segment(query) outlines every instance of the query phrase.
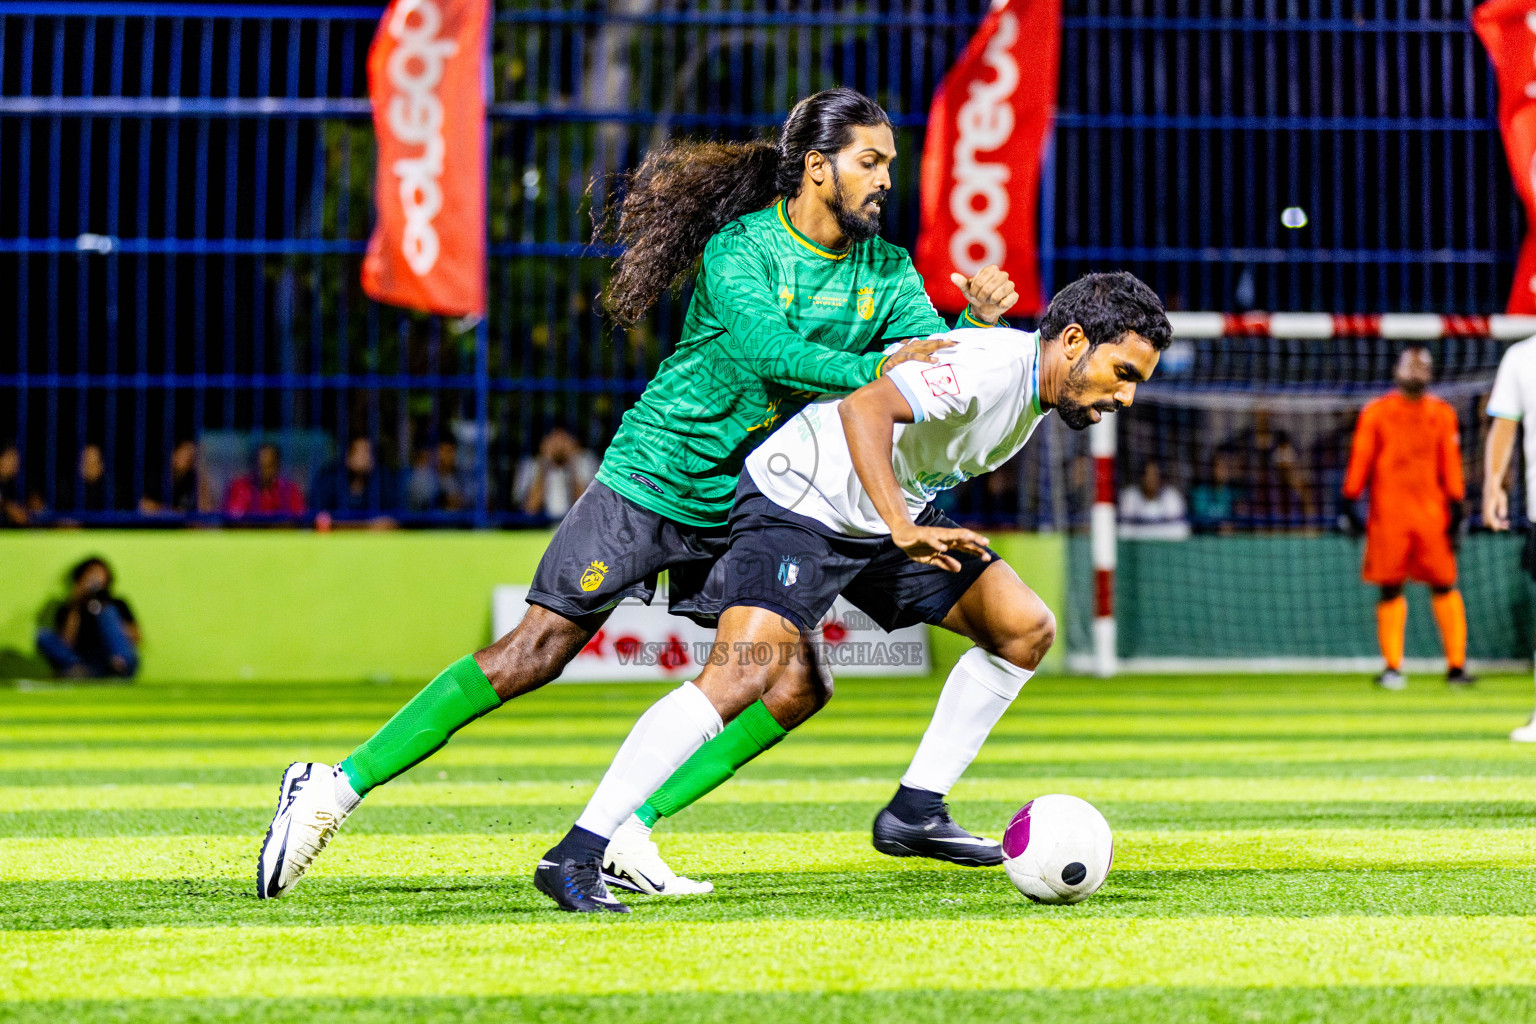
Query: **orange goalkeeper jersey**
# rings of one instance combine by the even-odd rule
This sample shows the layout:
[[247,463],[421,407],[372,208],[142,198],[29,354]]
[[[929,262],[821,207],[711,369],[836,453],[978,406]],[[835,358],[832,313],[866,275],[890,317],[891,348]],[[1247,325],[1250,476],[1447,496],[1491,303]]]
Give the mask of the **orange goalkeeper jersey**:
[[1397,391],[1367,403],[1359,416],[1343,490],[1346,497],[1355,500],[1369,487],[1371,491],[1370,521],[1396,524],[1443,523],[1448,519],[1447,502],[1463,500],[1465,492],[1455,411],[1447,402],[1429,395],[1414,401]]

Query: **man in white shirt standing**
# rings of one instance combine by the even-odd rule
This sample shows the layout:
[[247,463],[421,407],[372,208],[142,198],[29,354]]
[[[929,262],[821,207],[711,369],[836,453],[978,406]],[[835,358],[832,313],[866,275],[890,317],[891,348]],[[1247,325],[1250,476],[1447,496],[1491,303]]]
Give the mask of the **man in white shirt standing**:
[[888,631],[920,622],[944,626],[976,643],[950,671],[934,716],[895,797],[874,822],[875,848],[894,856],[924,856],[970,865],[1001,864],[1001,845],[960,828],[949,815],[944,798],[1053,643],[1056,623],[1050,610],[987,545],[987,539],[954,523],[930,505],[935,494],[1008,461],[1052,408],[1075,430],[1133,402],[1136,385],[1150,377],[1172,331],[1156,293],[1128,273],[1088,275],[1056,294],[1036,334],[1004,329],[954,331],[934,363],[899,366],[845,398],[829,397],[806,407],[759,446],[747,460],[730,517],[730,545],[722,561],[724,593],[714,655],[702,673],[653,705],[637,722],[574,828],[542,859],[535,881],[549,895],[573,862],[601,856],[611,836],[693,751],[784,679],[798,679],[804,643],[840,592]]
[[[1510,528],[1509,502],[1504,483],[1513,453],[1517,430],[1525,415],[1536,410],[1536,336],[1512,345],[1503,355],[1486,411],[1492,419],[1485,450],[1483,509],[1484,524],[1491,530],[1504,531]],[[1536,463],[1536,429],[1526,428],[1524,454],[1527,496],[1535,477],[1532,470]],[[1521,566],[1536,580],[1536,528],[1527,531]],[[1531,721],[1511,732],[1510,739],[1519,742],[1536,742],[1536,712]]]

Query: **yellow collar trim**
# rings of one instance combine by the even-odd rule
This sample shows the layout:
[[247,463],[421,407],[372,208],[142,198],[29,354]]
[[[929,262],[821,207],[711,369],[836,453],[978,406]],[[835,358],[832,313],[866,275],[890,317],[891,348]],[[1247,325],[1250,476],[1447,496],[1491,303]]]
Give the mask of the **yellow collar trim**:
[[785,228],[797,242],[818,255],[831,260],[841,260],[849,254],[847,250],[840,253],[829,251],[819,246],[806,237],[793,226],[788,217],[784,200],[780,199],[776,205],[776,211],[781,222]]

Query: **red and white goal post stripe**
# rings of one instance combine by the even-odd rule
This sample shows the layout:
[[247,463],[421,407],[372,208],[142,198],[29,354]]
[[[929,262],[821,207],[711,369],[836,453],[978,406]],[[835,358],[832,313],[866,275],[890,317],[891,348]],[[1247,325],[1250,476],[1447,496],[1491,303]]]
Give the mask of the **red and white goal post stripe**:
[[[1090,450],[1094,464],[1094,497],[1090,521],[1094,603],[1091,653],[1069,659],[1073,669],[1108,678],[1122,669],[1140,672],[1171,672],[1249,670],[1289,671],[1301,669],[1351,671],[1362,669],[1359,659],[1305,659],[1305,666],[1286,658],[1231,663],[1195,657],[1171,659],[1135,659],[1123,664],[1118,656],[1115,611],[1115,579],[1117,538],[1116,425],[1114,416],[1107,416],[1090,429]],[[1515,341],[1536,335],[1536,316],[1510,315],[1468,316],[1431,314],[1378,314],[1169,312],[1174,338],[1270,337],[1293,339],[1322,339],[1336,337],[1375,338],[1406,341],[1451,338],[1486,338]]]

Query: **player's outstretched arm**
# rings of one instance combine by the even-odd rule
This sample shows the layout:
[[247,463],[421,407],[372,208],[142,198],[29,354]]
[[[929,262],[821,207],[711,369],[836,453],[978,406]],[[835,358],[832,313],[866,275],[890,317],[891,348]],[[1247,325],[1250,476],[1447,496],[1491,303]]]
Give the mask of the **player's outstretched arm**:
[[[994,265],[983,268],[970,278],[957,273],[950,276],[952,282],[967,302],[967,307],[956,323],[955,327],[990,327],[1003,325],[1002,316],[1018,302],[1019,296],[1006,272]],[[900,286],[892,302],[892,317],[885,327],[884,336],[890,338],[925,335],[948,330],[948,326],[931,302],[923,279],[907,259],[902,270]]]
[[910,518],[905,499],[892,467],[893,429],[897,423],[912,424],[915,418],[911,406],[891,379],[883,378],[856,391],[840,403],[839,410],[855,472],[881,518],[890,530],[893,542],[914,560],[958,573],[962,565],[948,551],[965,551],[987,559],[987,539],[965,528],[918,527]]
[[1341,491],[1343,497],[1350,502],[1357,501],[1363,494],[1370,480],[1380,448],[1378,428],[1372,406],[1368,406],[1360,413],[1352,441],[1350,457]]
[[1504,483],[1515,444],[1518,422],[1510,419],[1495,417],[1492,422],[1485,450],[1483,501],[1483,518],[1485,526],[1494,531],[1503,531],[1509,529],[1508,498]]

